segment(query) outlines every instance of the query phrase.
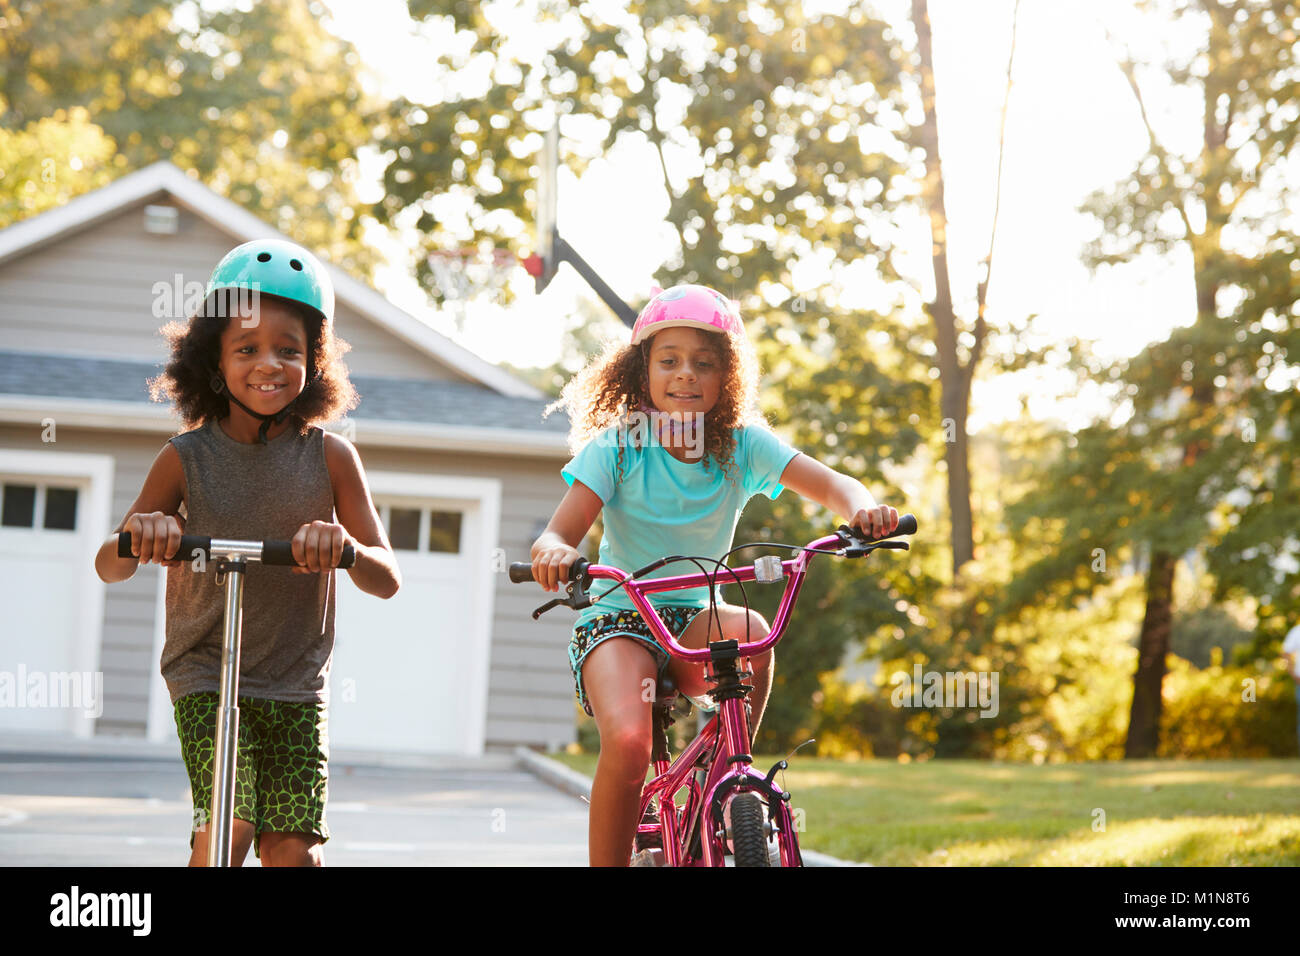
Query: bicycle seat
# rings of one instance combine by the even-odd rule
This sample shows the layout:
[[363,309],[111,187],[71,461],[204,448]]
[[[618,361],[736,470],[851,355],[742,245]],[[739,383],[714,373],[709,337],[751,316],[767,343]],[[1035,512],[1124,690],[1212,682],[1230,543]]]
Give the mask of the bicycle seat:
[[690,701],[695,710],[702,710],[711,713],[718,707],[710,697],[703,696],[695,697],[689,697],[677,689],[677,682],[665,673],[654,686],[654,705],[669,709],[678,696]]
[[675,682],[670,675],[665,674],[658,679],[656,686],[656,691],[655,704],[671,704],[678,694],[678,690]]

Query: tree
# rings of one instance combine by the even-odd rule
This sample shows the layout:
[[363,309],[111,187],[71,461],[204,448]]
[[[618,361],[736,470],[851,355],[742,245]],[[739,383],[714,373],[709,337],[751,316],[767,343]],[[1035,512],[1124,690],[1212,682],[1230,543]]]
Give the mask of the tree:
[[76,196],[109,183],[121,161],[117,160],[115,142],[90,120],[86,109],[77,108],[70,111],[57,110],[54,114],[26,124],[24,128],[12,130],[0,128],[0,227],[64,204]]
[[[1300,92],[1294,74],[1297,4],[1283,0],[1174,0],[1141,4],[1141,10],[1197,32],[1197,45],[1151,71],[1126,52],[1119,59],[1150,143],[1130,177],[1091,198],[1084,208],[1096,217],[1102,232],[1085,257],[1094,268],[1133,261],[1144,254],[1181,254],[1189,264],[1196,305],[1195,321],[1107,372],[1116,403],[1112,417],[1063,440],[1057,465],[1045,472],[1034,501],[1026,500],[1016,514],[1050,529],[1059,546],[1027,572],[1024,585],[1008,599],[1025,600],[1028,582],[1057,582],[1061,599],[1090,592],[1102,579],[1088,570],[1098,548],[1115,565],[1126,557],[1145,570],[1145,602],[1125,756],[1148,757],[1157,753],[1161,715],[1161,693],[1173,626],[1172,585],[1179,557],[1194,548],[1209,548],[1220,572],[1249,542],[1223,534],[1240,507],[1231,496],[1248,489],[1258,496],[1289,480],[1255,461],[1257,446],[1242,431],[1252,412],[1265,421],[1281,404],[1261,389],[1259,370],[1277,361],[1265,317],[1279,307],[1279,288],[1295,289],[1288,266],[1296,244],[1288,229],[1282,169],[1294,142],[1294,125],[1285,117],[1300,106]],[[1201,104],[1195,148],[1181,152],[1166,145],[1146,107],[1145,87],[1153,73]],[[1079,370],[1097,377],[1104,370],[1095,361]]]
[[[0,0],[0,63],[0,126],[14,130],[80,107],[120,153],[110,167],[115,175],[167,158],[300,241],[366,273],[374,258],[362,245],[355,191],[357,150],[370,139],[369,104],[360,87],[357,53],[322,27],[320,5],[302,0],[260,0],[248,8],[214,9],[210,5],[163,0]],[[70,184],[91,185],[69,167],[57,171]]]
[[[917,77],[924,119],[914,138],[925,152],[925,171],[922,198],[930,222],[935,298],[926,306],[932,320],[941,393],[940,404],[944,437],[953,578],[975,556],[967,427],[971,389],[986,343],[988,328],[986,317],[987,296],[992,270],[998,204],[995,200],[988,253],[983,261],[983,275],[976,288],[976,316],[968,332],[959,325],[953,302],[948,267],[948,225],[942,169],[928,0],[911,0],[912,20],[917,36]],[[1017,0],[1012,17],[1012,35],[999,145],[998,175],[995,190],[1000,199],[1002,150],[1015,44],[1015,25],[1020,5]],[[964,351],[958,344],[968,339]]]

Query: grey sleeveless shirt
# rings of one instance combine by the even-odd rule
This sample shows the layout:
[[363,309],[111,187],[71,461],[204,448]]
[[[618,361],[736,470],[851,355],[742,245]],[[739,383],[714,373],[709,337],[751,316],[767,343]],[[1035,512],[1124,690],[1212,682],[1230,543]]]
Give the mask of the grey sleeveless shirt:
[[[291,539],[301,526],[314,520],[334,522],[333,491],[324,456],[324,432],[314,427],[303,437],[293,425],[265,445],[240,443],[228,436],[214,420],[171,439],[184,467],[187,533],[234,539]],[[288,568],[249,563],[243,589],[239,696],[294,702],[327,702],[335,616],[335,572],[301,576]],[[172,702],[190,693],[219,690],[225,589],[216,585],[214,564],[196,573],[188,563],[166,569],[166,636],[160,665]]]

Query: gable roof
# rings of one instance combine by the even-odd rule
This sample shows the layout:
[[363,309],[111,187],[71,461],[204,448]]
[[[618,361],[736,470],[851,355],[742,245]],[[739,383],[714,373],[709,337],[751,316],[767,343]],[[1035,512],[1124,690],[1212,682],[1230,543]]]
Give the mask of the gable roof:
[[[102,221],[163,192],[207,222],[240,242],[268,238],[292,240],[231,200],[222,197],[169,162],[162,160],[58,207],[0,230],[0,264]],[[413,316],[392,304],[381,294],[328,262],[324,263],[334,284],[336,297],[401,340],[460,373],[502,395],[534,399],[545,398],[539,390],[453,342]]]

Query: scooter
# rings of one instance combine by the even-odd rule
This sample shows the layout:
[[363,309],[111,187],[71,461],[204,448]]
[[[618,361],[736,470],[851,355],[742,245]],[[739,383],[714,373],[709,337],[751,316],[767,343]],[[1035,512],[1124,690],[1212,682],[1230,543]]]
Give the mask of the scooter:
[[[197,570],[204,570],[216,554],[217,585],[225,583],[225,603],[219,708],[216,732],[207,865],[211,867],[231,866],[235,769],[238,726],[238,695],[243,579],[249,562],[280,566],[296,566],[290,541],[252,541],[221,539],[196,535],[182,535],[177,557],[185,556],[201,564]],[[118,557],[133,558],[129,531],[118,534]],[[351,544],[345,544],[338,568],[347,569],[355,564],[355,552]]]

